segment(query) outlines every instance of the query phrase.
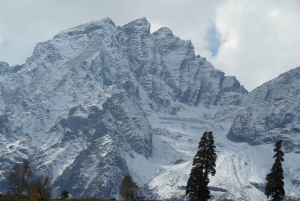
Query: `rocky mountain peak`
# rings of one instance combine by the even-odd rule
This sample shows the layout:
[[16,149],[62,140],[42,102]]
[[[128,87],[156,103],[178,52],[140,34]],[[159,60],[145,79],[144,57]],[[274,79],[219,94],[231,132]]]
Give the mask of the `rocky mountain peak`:
[[131,22],[123,26],[122,29],[125,34],[136,34],[138,33],[148,35],[150,34],[150,24],[145,17],[138,19]]
[[2,76],[7,75],[10,71],[11,70],[9,64],[5,62],[0,62],[0,76]]
[[88,34],[99,29],[103,29],[107,26],[108,27],[115,27],[115,25],[113,21],[109,18],[104,18],[98,21],[92,21],[92,22],[77,26],[73,28],[71,28],[61,32],[54,37],[55,38],[61,36],[59,35],[64,35],[66,34],[70,36],[73,36],[81,34]]
[[154,38],[165,37],[169,37],[173,36],[173,34],[171,30],[172,29],[170,29],[166,27],[162,27],[156,31],[152,33],[152,36],[156,37]]

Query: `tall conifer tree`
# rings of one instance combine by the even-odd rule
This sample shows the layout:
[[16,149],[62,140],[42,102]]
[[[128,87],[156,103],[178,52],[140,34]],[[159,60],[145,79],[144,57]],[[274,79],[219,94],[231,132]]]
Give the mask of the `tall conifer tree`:
[[216,145],[215,147],[214,142],[214,140],[212,132],[209,132],[207,137],[208,143],[207,164],[206,171],[213,176],[214,176],[216,172],[216,168],[215,170],[217,156],[215,152]]
[[284,182],[284,177],[283,172],[282,163],[284,160],[283,156],[285,155],[281,149],[282,147],[282,140],[279,140],[275,145],[275,150],[274,148],[275,155],[272,157],[276,159],[275,160],[270,173],[266,176],[267,183],[265,189],[265,194],[267,198],[271,197],[272,199],[270,200],[275,201],[283,201],[284,195],[285,197]]
[[198,146],[198,150],[193,160],[193,165],[187,185],[186,191],[186,195],[189,196],[190,200],[194,200],[207,201],[210,197],[210,191],[208,186],[209,182],[209,174],[215,175],[216,171],[215,169],[217,156],[215,152],[215,148],[213,136],[212,132],[205,132],[201,138]]

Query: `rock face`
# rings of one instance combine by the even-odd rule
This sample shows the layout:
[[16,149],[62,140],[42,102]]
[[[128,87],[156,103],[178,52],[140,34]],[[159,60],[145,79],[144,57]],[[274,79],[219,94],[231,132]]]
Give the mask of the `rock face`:
[[[88,106],[86,109],[80,106],[73,108],[69,111],[68,117],[61,119],[59,123],[49,131],[50,135],[54,135],[57,133],[63,133],[62,138],[59,143],[54,144],[50,148],[39,154],[39,157],[35,160],[38,166],[43,164],[44,157],[49,156],[61,149],[64,150],[55,158],[59,158],[73,154],[72,159],[64,161],[66,167],[57,177],[53,185],[57,192],[60,192],[67,186],[72,189],[72,194],[77,196],[88,197],[101,189],[97,196],[106,197],[113,197],[119,192],[116,186],[120,186],[124,174],[128,174],[128,169],[122,153],[132,150],[141,155],[148,157],[151,155],[152,145],[152,131],[149,123],[144,120],[145,116],[140,107],[139,103],[135,100],[128,97],[124,91],[111,96],[103,105],[102,110],[95,106]],[[57,169],[56,164],[62,165],[60,160],[54,159],[56,161],[46,167],[53,170]],[[74,144],[76,148],[74,151]]]
[[300,149],[300,101],[300,67],[297,68],[289,71],[281,75],[277,78],[262,85],[245,96],[242,104],[246,107],[237,116],[228,134],[228,138],[233,141],[240,142],[246,142],[253,145],[271,143],[273,144],[281,138],[286,152],[294,151],[299,153]]

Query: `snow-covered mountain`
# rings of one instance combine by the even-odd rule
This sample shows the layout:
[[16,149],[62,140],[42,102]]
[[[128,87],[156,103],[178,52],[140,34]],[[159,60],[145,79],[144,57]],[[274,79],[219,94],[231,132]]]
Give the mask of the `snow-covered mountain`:
[[299,117],[297,110],[299,103],[299,70],[297,69],[263,85],[250,93],[232,76],[225,76],[223,72],[214,68],[205,58],[195,54],[191,41],[184,41],[173,35],[170,29],[162,28],[150,35],[150,23],[144,18],[132,22],[122,27],[116,27],[110,18],[106,18],[100,21],[88,23],[59,33],[51,40],[38,44],[25,64],[11,67],[6,63],[0,62],[0,129],[1,142],[0,172],[1,176],[0,186],[3,192],[7,186],[5,177],[14,163],[26,158],[30,160],[37,173],[52,176],[54,197],[67,188],[74,197],[117,197],[119,188],[124,175],[130,174],[149,196],[161,199],[183,199],[184,190],[199,140],[204,131],[212,130],[216,138],[218,156],[216,176],[211,178],[211,190],[215,200],[266,200],[263,193],[264,179],[273,162],[272,156],[273,142],[281,137],[285,140],[286,157],[285,168],[287,191],[288,196],[295,199],[300,197],[299,177],[300,161],[295,161],[299,156],[299,140],[297,136],[299,128]]
[[283,145],[286,152],[300,152],[300,123],[299,125],[300,117],[300,67],[289,71],[281,75],[277,78],[268,82],[257,88],[243,98],[243,105],[247,107],[238,115],[233,124],[228,135],[229,139],[233,141],[246,142],[253,145],[267,143],[273,143],[281,139],[283,140]]

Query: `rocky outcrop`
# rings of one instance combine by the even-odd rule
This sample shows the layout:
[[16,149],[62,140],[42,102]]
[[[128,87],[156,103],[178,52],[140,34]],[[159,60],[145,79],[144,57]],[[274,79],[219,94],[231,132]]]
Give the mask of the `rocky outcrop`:
[[150,35],[150,24],[143,18],[130,23],[119,29],[118,41],[119,41],[124,53],[127,57],[131,64],[131,69],[135,74],[136,78],[143,87],[148,95],[155,103],[159,107],[161,106],[166,107],[172,104],[175,100],[192,105],[198,105],[200,102],[206,105],[231,104],[238,104],[240,97],[247,92],[234,77],[226,77],[223,72],[217,70],[204,58],[199,55],[195,56],[194,48],[191,41],[184,41],[173,35],[172,31],[167,28],[162,28]]
[[299,67],[283,74],[273,80],[270,81],[257,88],[245,96],[242,104],[246,107],[237,116],[228,134],[228,138],[233,141],[240,142],[247,142],[253,145],[269,143],[273,143],[282,138],[285,151],[289,152],[293,151],[300,152],[300,130],[299,123],[300,117],[299,113],[300,109],[300,83],[299,79],[300,75],[300,69]]

